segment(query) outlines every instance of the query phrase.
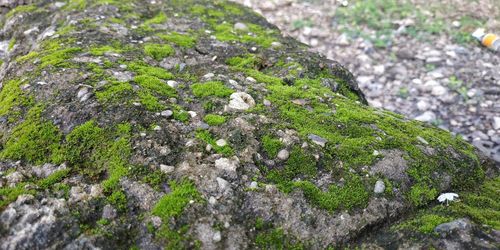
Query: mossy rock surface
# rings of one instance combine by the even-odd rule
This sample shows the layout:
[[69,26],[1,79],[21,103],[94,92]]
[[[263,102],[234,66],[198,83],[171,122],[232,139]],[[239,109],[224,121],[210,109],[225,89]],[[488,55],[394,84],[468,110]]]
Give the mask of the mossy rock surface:
[[[104,0],[55,2],[46,0],[19,6],[0,16],[0,44],[9,44],[0,56],[0,249],[74,248],[203,249],[317,249],[347,246],[415,246],[443,248],[442,240],[450,236],[431,233],[438,224],[464,218],[470,225],[473,238],[499,231],[497,168],[462,139],[438,128],[386,111],[369,107],[351,74],[336,62],[309,51],[305,45],[281,35],[279,30],[249,9],[227,1],[177,0],[160,1]],[[447,191],[457,192],[464,200],[449,206],[436,205],[437,195]],[[411,236],[414,240],[401,242],[394,234]],[[455,242],[460,247],[477,247],[476,243]],[[492,237],[483,244],[497,244]]]

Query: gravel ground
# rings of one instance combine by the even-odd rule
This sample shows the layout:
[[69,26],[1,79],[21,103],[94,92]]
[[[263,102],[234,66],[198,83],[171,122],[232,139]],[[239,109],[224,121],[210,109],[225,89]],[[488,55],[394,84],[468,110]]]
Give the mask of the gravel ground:
[[254,9],[280,28],[283,32],[311,46],[312,50],[317,51],[343,64],[353,72],[372,106],[387,109],[421,121],[428,122],[461,135],[500,164],[500,52],[493,52],[481,46],[471,38],[470,33],[481,26],[490,32],[500,34],[500,0],[463,1],[453,0],[440,1],[380,0],[346,1],[324,0],[276,0],[272,1],[250,0],[235,0]]

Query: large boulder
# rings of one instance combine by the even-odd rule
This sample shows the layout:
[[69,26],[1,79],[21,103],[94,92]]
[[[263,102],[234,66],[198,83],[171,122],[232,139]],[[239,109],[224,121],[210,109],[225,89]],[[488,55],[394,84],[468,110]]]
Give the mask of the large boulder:
[[[495,233],[499,226],[497,195],[499,184],[496,168],[459,137],[432,126],[386,111],[369,107],[351,74],[339,64],[307,50],[305,45],[281,35],[278,29],[250,10],[226,1],[178,0],[160,1],[112,0],[60,2],[41,0],[29,5],[19,5],[0,17],[0,249],[78,248],[124,249],[199,248],[207,249],[282,248],[320,248],[350,246],[379,247],[391,246],[457,247],[494,246],[498,243]],[[467,224],[465,236],[479,231],[491,236],[484,244],[454,242],[446,226],[433,227],[463,218]],[[457,192],[464,200],[447,205],[437,205],[435,199],[441,192]],[[5,1],[10,9],[16,1]]]

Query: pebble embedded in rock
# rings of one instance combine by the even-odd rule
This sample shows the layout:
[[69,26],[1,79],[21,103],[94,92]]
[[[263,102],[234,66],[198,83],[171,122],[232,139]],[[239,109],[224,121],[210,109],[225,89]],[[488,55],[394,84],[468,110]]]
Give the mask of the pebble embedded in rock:
[[161,116],[169,118],[170,117],[173,115],[173,111],[169,110],[164,110],[166,111],[162,111],[160,114]]
[[230,95],[230,102],[228,106],[230,109],[235,110],[241,111],[246,110],[255,106],[255,102],[253,98],[253,97],[246,93],[242,92],[237,92]]
[[216,145],[220,147],[223,147],[227,145],[227,141],[223,139],[220,139],[216,141]]
[[175,168],[174,166],[164,165],[165,164],[160,164],[160,169],[162,172],[167,174],[173,172]]
[[427,111],[422,114],[414,118],[416,120],[424,122],[430,122],[434,120],[436,120],[436,115],[431,111]]
[[104,219],[111,220],[115,218],[117,214],[116,209],[115,209],[110,205],[108,204],[104,206],[102,214],[102,218]]
[[435,96],[441,96],[447,93],[447,89],[444,87],[439,85],[434,87],[433,87],[431,91],[431,94]]
[[263,102],[264,105],[268,107],[271,106],[271,102],[269,100],[265,99]]
[[247,25],[243,23],[238,22],[234,24],[234,29],[240,31],[247,31],[249,30]]
[[493,117],[493,128],[496,130],[500,130],[500,117]]
[[377,181],[374,188],[374,193],[379,194],[384,192],[385,190],[385,185],[383,181],[381,180],[377,180]]
[[283,149],[279,151],[277,157],[279,158],[277,159],[283,160],[287,160],[289,158],[289,154],[288,150],[284,149]]
[[222,238],[221,233],[220,231],[216,231],[213,236],[213,240],[214,242],[218,242],[221,241]]
[[172,80],[168,80],[170,81],[167,81],[167,85],[173,88],[177,88],[178,84],[178,82]]
[[313,134],[309,134],[308,137],[312,142],[322,147],[326,146],[327,140],[317,135]]

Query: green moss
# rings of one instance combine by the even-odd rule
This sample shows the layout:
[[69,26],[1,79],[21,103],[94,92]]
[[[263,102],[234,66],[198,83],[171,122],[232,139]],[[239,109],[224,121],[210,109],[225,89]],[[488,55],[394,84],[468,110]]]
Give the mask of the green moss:
[[142,75],[139,75],[135,77],[134,76],[134,80],[140,87],[149,92],[151,92],[164,97],[175,97],[176,95],[176,90],[160,80],[160,79],[154,76],[150,75],[144,75],[146,74]]
[[212,136],[209,131],[203,130],[198,130],[196,133],[196,138],[200,139],[206,143],[211,145],[216,152],[225,156],[229,156],[234,155],[234,150],[228,145],[221,147],[216,144],[216,141]]
[[59,28],[58,29],[56,33],[57,34],[61,36],[63,36],[71,33],[75,31],[76,30],[76,26],[71,24],[67,24],[69,25],[65,25]]
[[69,168],[65,168],[67,169],[60,170],[53,173],[46,178],[39,181],[38,182],[38,186],[42,189],[48,189],[50,188],[57,183],[61,182],[70,172],[70,170]]
[[168,80],[174,78],[174,75],[166,70],[160,67],[157,67],[151,66],[143,62],[137,61],[132,62],[127,64],[129,68],[139,75],[146,75],[152,77],[156,77],[160,79]]
[[127,208],[127,198],[124,192],[120,190],[116,191],[114,191],[111,195],[107,197],[108,202],[114,206],[117,210],[121,211],[125,211]]
[[181,109],[176,109],[175,111],[174,109],[173,117],[174,119],[182,122],[186,122],[189,121],[190,117],[189,113]]
[[421,206],[426,204],[430,201],[437,197],[438,193],[438,191],[434,188],[430,188],[424,185],[424,184],[419,183],[413,186],[412,186],[410,191],[408,195],[408,198],[413,205],[417,206]]
[[191,35],[187,35],[181,34],[174,32],[173,32],[169,34],[158,34],[159,37],[165,41],[170,42],[182,47],[191,48],[195,46],[196,44],[196,38]]
[[73,11],[80,11],[84,10],[87,6],[87,0],[69,0],[67,4],[64,7],[63,5],[63,9]]
[[203,120],[209,125],[212,126],[217,126],[222,124],[226,122],[226,120],[224,116],[216,115],[213,114],[209,114],[205,116]]
[[150,56],[155,59],[155,60],[160,61],[164,58],[172,55],[175,54],[175,50],[169,45],[165,44],[146,44],[144,47],[144,51],[146,55]]
[[131,96],[133,92],[133,89],[131,85],[127,82],[125,82],[111,81],[102,88],[95,92],[98,101],[105,104],[115,104],[119,102],[121,100],[126,100],[129,98],[125,98]]
[[122,50],[109,45],[102,45],[104,46],[91,47],[90,50],[89,49],[91,55],[96,56],[100,56],[105,55],[103,54],[107,52],[116,53],[121,53],[124,51]]
[[262,146],[264,150],[270,158],[275,158],[280,150],[284,147],[284,146],[279,139],[274,138],[268,135],[264,135],[261,140]]
[[27,190],[23,187],[27,184],[25,183],[19,183],[14,187],[0,187],[0,210],[3,210],[7,205],[16,200],[19,195],[26,194],[34,194],[34,190]]
[[190,200],[196,200],[200,199],[200,195],[197,190],[195,186],[192,182],[185,180],[179,183],[174,181],[168,182],[171,189],[170,193],[162,197],[154,207],[152,210],[152,214],[159,216],[162,220],[166,222],[172,217],[176,217],[180,215],[183,211],[185,207],[189,204]]
[[161,12],[152,18],[145,21],[143,25],[148,26],[148,27],[154,24],[160,24],[164,23],[167,19],[167,17],[164,12]]
[[27,13],[35,12],[39,10],[39,8],[35,5],[20,5],[9,11],[6,15],[7,18],[10,18],[16,15],[16,16],[20,14]]
[[118,187],[119,181],[122,177],[127,175],[130,167],[128,160],[132,156],[132,151],[130,143],[131,133],[131,125],[124,123],[117,125],[114,135],[114,140],[110,140],[109,144],[102,150],[98,153],[98,164],[104,165],[107,169],[108,174],[108,178],[102,183],[105,191],[115,190]]
[[198,97],[216,96],[219,97],[226,97],[235,92],[231,89],[225,86],[224,83],[217,81],[210,81],[208,82],[202,83],[198,83],[191,85],[191,89],[192,89],[194,95]]
[[36,106],[30,110],[25,120],[13,129],[3,149],[0,153],[0,159],[25,160],[31,163],[39,164],[49,162],[52,154],[59,148],[59,144],[61,140],[61,135],[57,127],[53,123],[42,118],[42,107]]
[[55,67],[57,68],[68,67],[71,65],[67,60],[72,58],[74,54],[81,51],[81,48],[76,47],[72,47],[68,44],[62,41],[55,39],[43,43],[43,49],[40,55],[40,64],[39,69],[43,69],[49,66]]
[[11,80],[5,82],[0,92],[0,116],[8,115],[10,113],[18,114],[20,110],[17,110],[23,106],[28,106],[32,103],[32,99],[23,93],[21,89],[21,84],[24,83],[20,80]]
[[63,160],[67,161],[71,165],[83,167],[81,168],[93,167],[88,160],[93,156],[96,151],[98,151],[105,135],[104,130],[97,126],[97,124],[93,121],[89,121],[75,128],[66,136],[65,141],[64,148],[61,153],[61,154],[57,156],[58,161]]
[[143,105],[147,110],[152,111],[159,111],[165,108],[166,107],[162,104],[160,102],[157,97],[153,95],[148,91],[139,91],[138,94],[141,105]]
[[448,222],[452,220],[450,217],[444,217],[439,215],[433,214],[424,214],[414,219],[407,221],[406,222],[401,224],[394,228],[402,229],[411,230],[411,231],[416,230],[421,233],[427,234],[432,233],[433,233],[435,227],[441,224]]
[[8,45],[8,51],[12,50],[16,43],[16,39],[15,37],[11,39]]
[[282,228],[274,228],[271,223],[266,223],[261,217],[256,219],[255,227],[257,234],[253,243],[255,249],[294,249],[292,250],[306,249],[303,243],[299,241],[292,236],[286,235]]

